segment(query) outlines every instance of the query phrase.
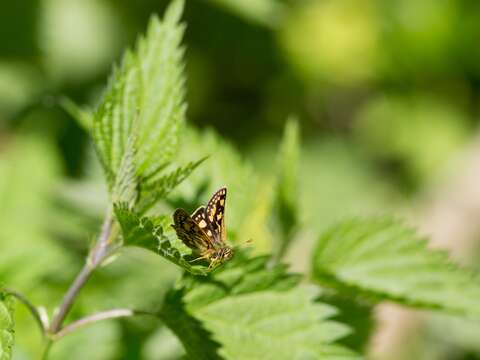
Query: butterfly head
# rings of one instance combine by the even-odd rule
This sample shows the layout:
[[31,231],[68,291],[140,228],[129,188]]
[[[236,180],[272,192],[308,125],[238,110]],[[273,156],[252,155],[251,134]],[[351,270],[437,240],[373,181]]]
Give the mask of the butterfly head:
[[212,263],[222,263],[232,258],[234,254],[234,252],[232,248],[226,246],[219,249],[212,255],[211,260]]

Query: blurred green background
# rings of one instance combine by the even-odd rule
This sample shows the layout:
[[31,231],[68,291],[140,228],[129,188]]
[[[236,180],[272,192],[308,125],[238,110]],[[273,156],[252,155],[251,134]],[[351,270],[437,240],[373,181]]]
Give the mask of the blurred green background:
[[[462,177],[475,176],[475,158],[480,157],[480,151],[476,149],[480,90],[480,2],[472,0],[354,0],[290,1],[258,0],[189,0],[185,8],[188,124],[203,131],[202,154],[194,154],[196,142],[186,144],[188,161],[222,149],[212,139],[220,135],[244,167],[240,181],[255,176],[258,199],[255,215],[241,223],[254,239],[274,236],[257,224],[271,205],[262,203],[269,195],[273,166],[287,116],[298,115],[302,140],[299,175],[300,217],[303,226],[287,256],[294,270],[308,272],[309,250],[319,231],[346,215],[363,215],[390,212],[404,216],[434,237],[447,227],[450,238],[437,244],[452,250],[462,262],[475,262],[480,232],[478,226],[467,233],[448,229],[449,220],[464,230],[480,213],[480,198],[472,182],[462,182]],[[105,0],[20,0],[0,3],[0,279],[52,310],[81,265],[101,220],[107,200],[101,174],[87,132],[60,106],[65,97],[92,109],[98,101],[113,63],[119,61],[122,53],[144,31],[151,13],[162,14],[167,2],[158,0],[121,1]],[[178,342],[162,325],[152,321],[123,320],[95,325],[58,343],[51,358],[86,359],[176,359],[183,353]],[[144,294],[142,304],[156,303],[179,273],[172,265],[140,250],[130,250],[116,262],[98,272],[86,288],[75,307],[73,317],[114,306],[138,304],[138,293]],[[457,320],[425,316],[407,335],[400,329],[380,345],[362,344],[376,359],[480,359],[480,328]],[[19,307],[15,359],[35,359],[42,341],[29,314]],[[440,330],[448,324],[461,330],[462,336],[448,337]],[[437,208],[446,208],[453,211],[438,221]],[[257,244],[258,253],[270,249],[265,239]]]

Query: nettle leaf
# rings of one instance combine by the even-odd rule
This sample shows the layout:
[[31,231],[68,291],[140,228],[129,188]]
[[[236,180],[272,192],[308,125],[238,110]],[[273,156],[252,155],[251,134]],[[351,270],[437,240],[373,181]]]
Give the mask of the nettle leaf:
[[142,96],[140,104],[141,111],[139,121],[141,128],[139,132],[139,143],[143,145],[139,149],[139,173],[147,176],[156,172],[158,167],[168,162],[177,150],[179,130],[184,126],[186,112],[184,66],[183,62],[184,50],[181,43],[185,27],[179,21],[184,5],[184,1],[174,0],[166,11],[164,21],[160,22],[155,16],[150,23],[146,38],[140,39],[138,47],[138,55],[140,62],[140,74],[142,81]]
[[220,352],[227,359],[328,359],[352,354],[337,346],[328,344],[341,336],[346,335],[343,327],[327,321],[321,323],[336,312],[333,309],[325,305],[312,302],[317,293],[307,288],[299,287],[285,292],[264,291],[258,293],[246,294],[230,297],[217,301],[197,310],[196,317],[203,321],[206,327],[222,345]]
[[341,339],[339,343],[359,353],[363,353],[367,350],[373,333],[376,329],[375,325],[374,306],[369,302],[357,297],[352,297],[351,294],[340,294],[330,289],[322,289],[323,290],[317,301],[335,306],[339,310],[338,314],[332,317],[331,319],[347,325],[352,329],[352,333]]
[[93,120],[93,116],[92,112],[88,109],[80,107],[73,101],[67,97],[60,97],[59,104],[68,114],[74,118],[77,122],[85,131],[90,132],[92,129]]
[[[332,343],[349,333],[349,329],[343,325],[327,319],[337,312],[334,307],[313,301],[319,293],[312,288],[298,285],[300,277],[287,273],[284,264],[268,268],[268,257],[258,257],[245,260],[240,252],[235,258],[206,278],[184,277],[181,288],[172,291],[170,298],[175,298],[177,304],[182,304],[183,313],[196,320],[191,325],[187,322],[182,323],[182,331],[176,330],[173,315],[163,309],[159,312],[165,322],[177,334],[190,358],[209,359],[223,358],[230,359],[358,359],[354,353],[343,347]],[[194,331],[200,324],[204,330],[200,332]],[[168,297],[165,306],[168,310],[171,303]]]
[[116,177],[112,192],[112,199],[114,203],[124,202],[133,207],[138,195],[138,185],[136,176],[135,158],[136,153],[134,145],[135,139],[134,133],[130,137],[128,144],[119,168],[118,176]]
[[166,297],[163,305],[158,315],[164,323],[175,335],[179,339],[183,346],[185,351],[191,359],[206,360],[214,360],[221,359],[218,354],[219,344],[211,338],[211,334],[204,328],[199,320],[194,317],[186,310],[182,291],[171,291]]
[[142,214],[146,212],[160,200],[165,198],[171,191],[188,177],[201,163],[207,159],[207,156],[195,162],[191,162],[182,167],[179,167],[175,170],[162,176],[155,181],[147,182],[141,187],[140,196],[141,200],[137,206],[138,211]]
[[314,275],[318,281],[342,291],[365,295],[372,300],[392,300],[406,305],[446,311],[473,317],[480,317],[480,307],[477,300],[480,296],[480,279],[475,274],[452,263],[445,252],[428,249],[426,240],[420,238],[415,231],[399,222],[389,219],[359,220],[358,219],[344,222],[330,229],[319,239],[314,254]]
[[107,90],[93,118],[93,135],[99,157],[106,173],[110,188],[114,185],[127,151],[130,136],[135,127],[135,162],[137,176],[155,178],[152,174],[159,174],[158,170],[168,164],[177,148],[179,132],[185,122],[185,100],[183,55],[185,51],[180,46],[185,26],[178,23],[183,9],[183,1],[176,0],[167,8],[163,21],[154,16],[149,24],[146,36],[139,39],[135,51],[129,51],[125,54],[121,66],[113,71]]
[[282,142],[280,149],[278,177],[277,182],[276,208],[280,230],[280,234],[275,237],[276,241],[274,248],[275,257],[278,259],[285,253],[291,240],[294,238],[293,234],[298,226],[299,218],[299,199],[299,188],[298,169],[300,153],[300,141],[298,119],[291,117],[287,121]]
[[122,64],[120,68],[114,68],[106,91],[101,103],[93,117],[93,123],[92,134],[100,161],[105,171],[108,182],[111,188],[115,180],[126,147],[127,141],[133,122],[137,117],[137,105],[139,101],[138,78],[136,63],[134,56],[131,52],[127,52],[124,57]]
[[0,293],[0,360],[10,360],[12,355],[12,351],[14,343],[14,301],[13,297],[6,294]]
[[175,236],[168,236],[164,230],[167,220],[163,218],[159,218],[143,217],[129,208],[127,203],[122,203],[114,205],[114,212],[122,230],[123,240],[125,246],[134,246],[143,248],[153,252],[161,256],[191,273],[198,275],[204,275],[213,270],[199,262],[193,265],[188,261],[192,261],[191,250],[187,247]]

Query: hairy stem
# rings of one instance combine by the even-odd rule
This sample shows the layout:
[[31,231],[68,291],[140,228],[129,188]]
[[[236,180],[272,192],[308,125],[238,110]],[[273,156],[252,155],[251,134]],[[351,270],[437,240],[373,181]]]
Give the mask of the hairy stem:
[[59,308],[53,319],[49,330],[51,334],[57,333],[61,327],[64,320],[72,306],[74,302],[76,297],[89,278],[94,269],[90,264],[86,263],[70,287],[63,299],[62,303]]
[[55,341],[82,327],[91,324],[104,320],[125,317],[129,317],[137,315],[144,315],[157,316],[153,313],[125,308],[121,308],[117,309],[114,309],[101,312],[88,316],[73,322],[63,328],[54,335]]
[[100,265],[104,259],[108,255],[109,245],[111,240],[113,221],[110,214],[105,220],[102,228],[101,233],[93,250],[90,256],[90,260],[92,268],[94,268]]
[[26,297],[19,293],[13,290],[4,287],[3,291],[10,295],[14,297],[19,301],[26,306],[26,307],[30,312],[39,326],[43,336],[45,334],[47,330],[48,324],[43,321],[41,316],[38,310]]
[[49,329],[50,334],[54,335],[61,329],[62,325],[72,306],[78,294],[90,277],[95,268],[99,266],[108,254],[109,247],[108,246],[110,241],[112,226],[112,217],[108,215],[102,227],[102,231],[92,252],[82,269],[70,287],[65,295],[57,313],[55,315]]

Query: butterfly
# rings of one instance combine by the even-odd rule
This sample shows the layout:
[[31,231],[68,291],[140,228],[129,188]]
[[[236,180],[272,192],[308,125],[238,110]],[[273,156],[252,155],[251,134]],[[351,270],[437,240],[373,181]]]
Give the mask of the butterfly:
[[210,268],[229,260],[234,254],[233,249],[226,244],[225,213],[225,206],[227,191],[226,187],[223,187],[213,194],[206,207],[201,205],[191,216],[184,210],[180,208],[175,211],[173,215],[174,224],[170,225],[175,229],[177,235],[183,242],[195,252],[199,253],[201,256],[193,261],[204,259],[210,260]]

